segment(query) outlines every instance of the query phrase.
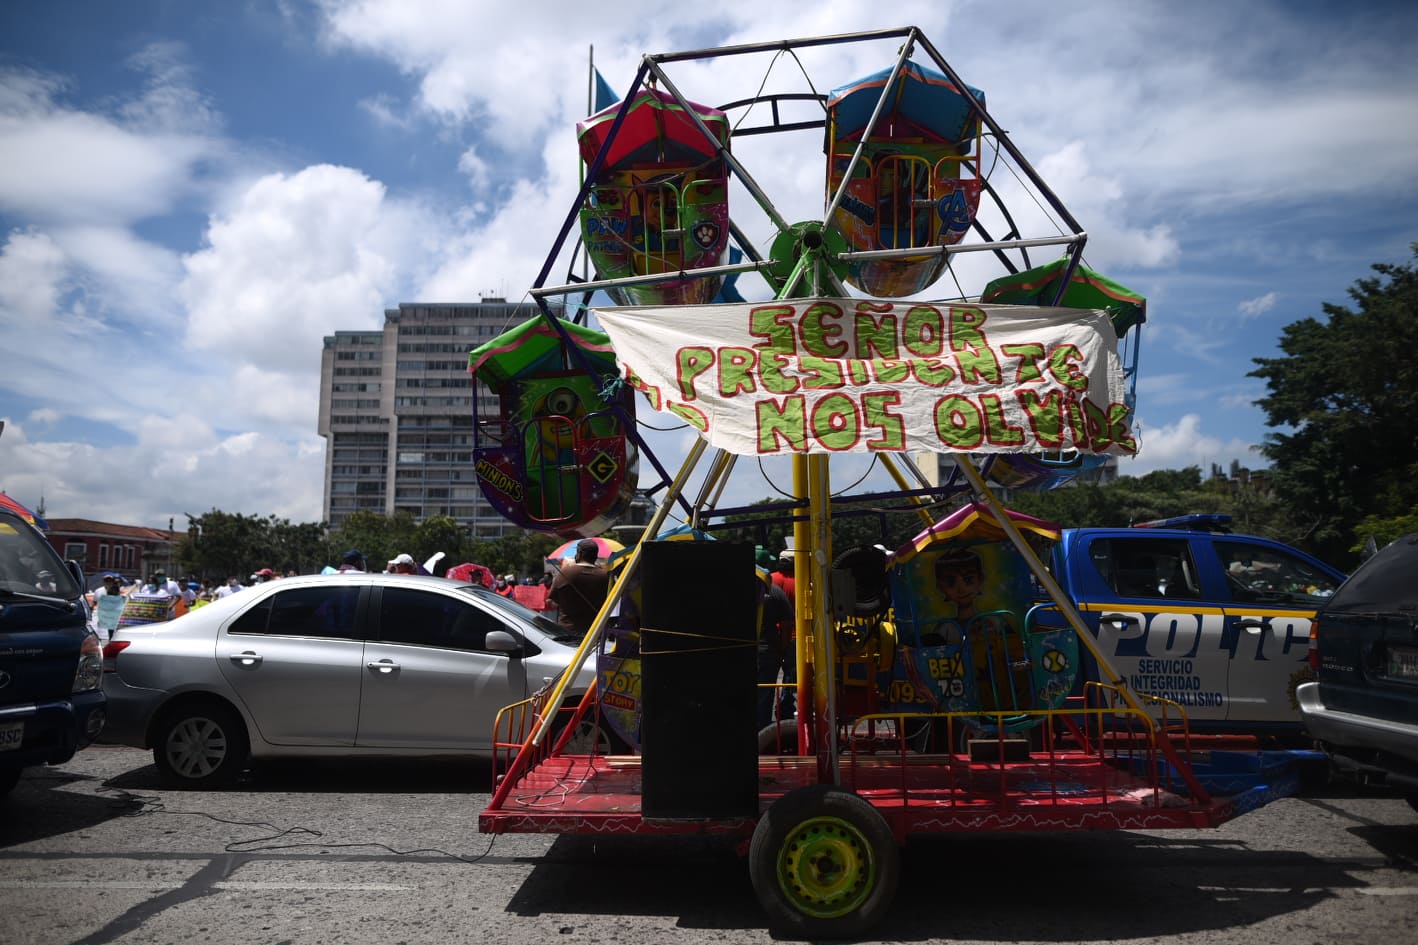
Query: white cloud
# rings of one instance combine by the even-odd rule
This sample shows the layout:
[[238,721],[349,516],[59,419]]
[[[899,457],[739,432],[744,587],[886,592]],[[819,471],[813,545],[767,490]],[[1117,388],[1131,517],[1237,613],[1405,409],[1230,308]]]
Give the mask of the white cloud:
[[60,102],[67,84],[52,76],[0,69],[0,87],[15,87],[0,100],[0,212],[15,213],[37,222],[96,224],[137,221],[170,211],[193,187],[200,162],[221,157],[217,141],[210,135],[211,117],[192,90],[180,84],[185,77],[180,70],[154,75],[141,95],[118,103],[111,113],[78,110]]
[[1119,469],[1122,474],[1136,476],[1160,469],[1179,469],[1189,466],[1198,466],[1206,476],[1213,464],[1227,468],[1234,459],[1247,469],[1266,468],[1268,464],[1256,449],[1256,445],[1233,438],[1224,439],[1202,432],[1202,417],[1195,413],[1186,413],[1177,422],[1152,428],[1141,422],[1136,425],[1142,443],[1137,457],[1120,459]]
[[0,250],[0,322],[8,331],[18,330],[21,325],[50,322],[57,306],[64,269],[64,256],[51,238],[41,232],[12,232]]
[[1238,310],[1244,318],[1249,319],[1260,315],[1274,308],[1279,298],[1277,292],[1271,291],[1261,296],[1243,301],[1238,306]]
[[338,328],[378,327],[384,309],[401,286],[401,275],[418,266],[416,254],[426,246],[419,229],[436,229],[435,220],[421,217],[416,209],[388,200],[385,186],[350,168],[319,165],[291,174],[272,174],[253,182],[230,210],[213,218],[207,232],[207,247],[186,257],[181,293],[190,314],[185,343],[195,349],[260,364],[266,371],[309,372],[318,361],[322,338]]
[[188,416],[145,421],[136,444],[106,448],[76,441],[31,441],[25,425],[7,421],[0,443],[0,467],[5,470],[4,490],[19,500],[36,504],[42,494],[50,518],[80,517],[122,523],[165,527],[169,517],[179,529],[186,526],[185,512],[197,515],[215,508],[234,513],[258,515],[274,514],[297,521],[317,520],[322,500],[323,442],[313,434],[292,441],[252,432],[221,439],[196,417]]

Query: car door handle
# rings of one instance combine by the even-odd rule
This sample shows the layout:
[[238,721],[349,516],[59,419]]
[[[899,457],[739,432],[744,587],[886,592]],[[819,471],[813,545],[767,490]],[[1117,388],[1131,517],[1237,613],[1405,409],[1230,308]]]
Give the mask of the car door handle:
[[1247,631],[1248,633],[1255,634],[1261,633],[1265,626],[1265,622],[1257,618],[1243,618],[1237,620],[1236,626]]
[[243,667],[252,667],[260,665],[263,661],[263,657],[252,651],[246,651],[239,653],[233,653],[229,654],[229,660]]
[[377,661],[372,661],[367,663],[367,668],[374,670],[386,675],[400,669],[400,664],[388,659]]

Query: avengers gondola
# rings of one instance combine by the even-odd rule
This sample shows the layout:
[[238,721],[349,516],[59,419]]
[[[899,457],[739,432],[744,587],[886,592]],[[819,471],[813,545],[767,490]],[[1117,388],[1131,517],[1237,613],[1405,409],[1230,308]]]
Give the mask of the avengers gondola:
[[[865,141],[861,159],[851,172],[844,195],[831,221],[843,234],[851,250],[863,251],[920,248],[955,244],[965,235],[977,213],[982,183],[978,177],[981,125],[968,96],[939,72],[908,62],[888,89],[892,70],[886,69],[834,90],[828,99],[827,192],[828,205],[842,183],[858,144]],[[925,257],[882,260],[853,260],[846,280],[870,295],[897,298],[917,293],[936,281],[949,264],[944,254]],[[887,101],[868,135],[868,126],[883,93]],[[983,108],[984,92],[968,88]]]
[[[482,492],[498,513],[520,526],[574,536],[597,536],[627,510],[634,492],[637,451],[613,405],[618,404],[633,421],[634,402],[629,389],[614,384],[617,373],[614,355],[605,334],[567,322],[562,325],[595,374],[588,373],[571,358],[559,333],[540,316],[496,337],[469,353],[469,371],[499,397],[499,416],[486,420],[476,415],[475,471]],[[613,394],[602,393],[607,384],[616,390]]]
[[[1084,309],[1101,309],[1108,313],[1119,341],[1125,343],[1131,333],[1131,344],[1119,344],[1124,357],[1125,399],[1130,410],[1134,404],[1139,330],[1146,317],[1146,298],[1080,263],[1069,273],[1069,258],[1063,257],[1045,265],[996,279],[988,283],[981,295],[980,302],[1028,305],[1056,305]],[[1106,462],[1106,456],[1081,454],[1074,449],[1055,453],[1022,454],[995,454],[985,461],[981,472],[996,484],[1011,489],[1040,491],[1054,488]],[[1066,273],[1069,281],[1062,285]]]
[[[718,148],[728,148],[730,131],[726,115],[717,109],[692,103],[692,110],[715,137],[708,140],[682,106],[666,93],[649,89],[638,91],[613,139],[609,136],[622,103],[603,109],[578,124],[578,140],[584,169],[589,168],[609,139],[608,151],[580,213],[583,240],[600,278],[607,279],[681,272],[722,264],[728,241],[727,169]],[[644,285],[615,287],[608,292],[620,304],[698,304],[712,301],[720,290],[721,276],[671,279]]]

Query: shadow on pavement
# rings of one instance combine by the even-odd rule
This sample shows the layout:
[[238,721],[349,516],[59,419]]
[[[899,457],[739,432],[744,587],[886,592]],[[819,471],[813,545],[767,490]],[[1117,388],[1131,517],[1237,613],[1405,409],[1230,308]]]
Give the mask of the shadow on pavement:
[[[1218,932],[1304,911],[1330,895],[1325,889],[1364,885],[1341,868],[1304,853],[1256,851],[1237,841],[1186,836],[1160,838],[1141,834],[1092,832],[967,834],[914,838],[903,851],[901,881],[892,914],[870,934],[878,940],[1101,941]],[[521,916],[559,914],[664,916],[680,928],[709,929],[762,928],[767,919],[752,890],[746,858],[737,855],[731,841],[658,837],[597,838],[566,836],[558,838],[511,899],[508,911]]]
[[[233,785],[221,791],[300,793],[488,793],[491,785],[491,763],[474,760],[329,760],[292,759],[262,761],[248,768]],[[107,787],[130,791],[167,791],[155,765],[149,764],[113,777],[104,782]]]
[[[102,786],[96,777],[68,771],[62,767],[36,767],[25,770],[18,784],[10,794],[0,799],[0,848],[31,842],[89,828],[133,812],[134,804],[124,799],[90,792]],[[84,790],[68,790],[68,786],[82,786]]]

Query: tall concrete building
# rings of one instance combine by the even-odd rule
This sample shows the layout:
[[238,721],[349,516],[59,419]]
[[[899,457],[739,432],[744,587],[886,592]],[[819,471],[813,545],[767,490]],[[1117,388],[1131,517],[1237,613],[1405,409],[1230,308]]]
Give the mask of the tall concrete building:
[[[401,303],[397,309],[386,309],[384,328],[377,331],[341,331],[323,339],[319,432],[327,441],[323,517],[333,527],[357,509],[388,515],[405,510],[417,520],[437,515],[451,515],[478,538],[495,538],[518,528],[496,514],[482,495],[474,474],[473,381],[467,370],[469,351],[533,315],[536,309],[486,297],[479,303]],[[480,414],[485,417],[497,414],[497,398],[477,384]]]

